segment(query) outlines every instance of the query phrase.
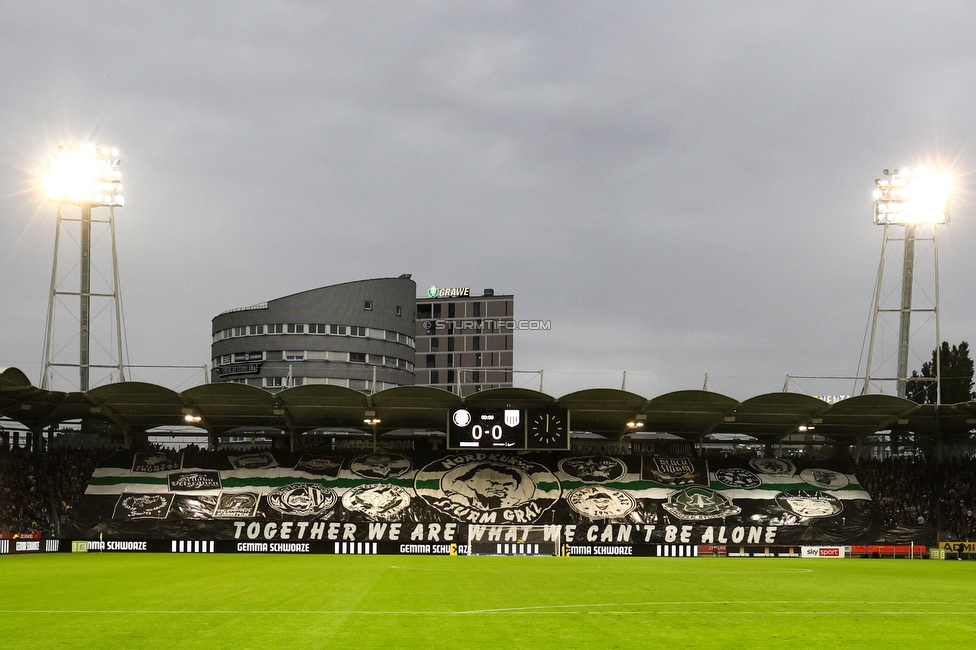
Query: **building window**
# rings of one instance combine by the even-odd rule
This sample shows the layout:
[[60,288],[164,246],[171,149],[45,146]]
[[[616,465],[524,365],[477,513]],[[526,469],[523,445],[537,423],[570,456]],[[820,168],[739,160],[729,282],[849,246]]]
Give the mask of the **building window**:
[[363,327],[351,326],[350,325],[349,332],[351,336],[363,337],[367,337],[367,328]]
[[476,351],[481,350],[481,337],[477,336],[476,336],[472,338],[472,350]]
[[453,370],[448,370],[447,373],[447,383],[451,384],[455,383],[456,377],[455,371]]
[[432,305],[428,303],[426,304],[417,304],[417,319],[432,318]]
[[448,337],[447,340],[447,350],[450,351],[454,351],[455,349],[455,341],[454,337]]
[[436,337],[434,337],[430,339],[430,349],[433,350],[438,350],[439,348],[439,339]]
[[324,324],[309,324],[308,329],[309,334],[327,334],[327,326]]
[[350,363],[366,363],[366,353],[350,353],[349,358]]
[[449,368],[454,366],[454,355],[452,354],[447,354],[446,357],[446,364]]
[[396,367],[398,362],[398,359],[394,357],[390,357],[388,356],[384,358],[384,364],[387,366]]
[[440,318],[442,314],[442,305],[439,303],[433,305],[433,318]]
[[280,324],[267,325],[268,330],[268,334],[279,334],[283,333],[283,326],[284,325]]
[[481,380],[481,375],[480,371],[473,371],[472,374],[472,382],[475,383],[479,383]]
[[436,367],[435,355],[429,353],[426,357],[426,368],[432,368]]
[[456,316],[456,307],[455,303],[449,303],[448,306],[448,318],[455,318]]
[[480,367],[484,365],[483,362],[483,356],[481,352],[479,352],[475,354],[475,366],[476,366]]
[[338,325],[330,325],[330,333],[333,335],[346,335],[346,326]]
[[476,302],[474,303],[473,304],[473,316],[477,318],[481,316],[481,304],[480,302]]
[[284,356],[285,360],[292,361],[303,361],[305,358],[305,351],[285,351]]
[[402,308],[400,305],[396,305],[395,308],[395,315],[399,317],[402,316]]
[[430,382],[428,383],[435,384],[439,383],[439,371],[433,369],[430,373]]
[[248,330],[250,335],[259,335],[264,334],[264,325],[255,325],[253,326],[249,326]]
[[366,300],[364,303],[364,310],[369,311],[371,311],[373,307],[373,302],[370,300]]
[[242,326],[243,327],[237,327],[233,328],[233,336],[237,337],[246,335],[247,328]]
[[282,377],[265,377],[263,381],[264,388],[281,388],[283,379]]
[[300,334],[304,333],[305,329],[305,324],[287,324],[287,333],[292,334]]

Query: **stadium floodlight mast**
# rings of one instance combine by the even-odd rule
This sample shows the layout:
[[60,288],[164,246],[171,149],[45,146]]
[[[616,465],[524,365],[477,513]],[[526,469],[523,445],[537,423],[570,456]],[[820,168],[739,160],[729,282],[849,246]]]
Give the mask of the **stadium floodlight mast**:
[[[124,199],[118,149],[85,144],[77,147],[59,147],[49,162],[49,169],[45,179],[45,187],[48,199],[57,203],[57,220],[51,286],[48,306],[41,385],[45,390],[49,387],[51,371],[56,366],[79,366],[79,390],[86,391],[90,388],[90,367],[117,368],[119,382],[124,380],[122,316],[114,219],[114,209],[124,205]],[[58,295],[76,295],[80,297],[79,325],[79,360],[77,364],[55,363],[52,358],[52,344],[55,302]],[[117,348],[117,357],[115,364],[92,366],[91,361],[91,300],[93,296],[113,299],[115,303],[115,321]],[[78,293],[59,290],[57,278],[60,233],[65,221],[79,221],[81,230],[80,287]],[[113,269],[113,291],[109,293],[91,293],[91,233],[93,221],[108,224],[111,234],[111,245]],[[92,220],[92,208],[109,208],[109,220]],[[81,212],[80,219],[72,219],[65,216],[64,205],[78,206]]]
[[[907,398],[908,370],[911,328],[911,316],[913,312],[932,312],[935,318],[936,382],[936,404],[941,403],[939,293],[938,227],[948,225],[951,179],[948,173],[924,166],[913,169],[884,170],[885,178],[877,179],[874,195],[874,222],[884,227],[884,239],[876,286],[869,347],[862,394],[868,394],[872,376],[872,368],[879,314],[888,311],[899,312],[899,328],[896,384],[898,397]],[[904,248],[900,307],[896,309],[882,309],[882,283],[888,242],[894,239],[888,234],[891,227],[902,228],[904,233]],[[923,239],[933,242],[934,256],[934,308],[913,309],[913,288],[915,280],[915,242]],[[920,228],[931,229],[931,237],[919,237],[916,232]]]

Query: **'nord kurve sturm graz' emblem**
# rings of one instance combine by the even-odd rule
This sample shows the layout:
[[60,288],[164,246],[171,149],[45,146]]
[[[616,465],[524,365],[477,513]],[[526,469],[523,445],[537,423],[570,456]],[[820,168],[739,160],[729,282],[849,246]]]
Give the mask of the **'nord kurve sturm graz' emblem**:
[[678,519],[696,521],[723,518],[736,515],[741,512],[741,508],[734,505],[728,497],[712,489],[699,486],[692,486],[674,492],[668,497],[668,501],[661,505],[667,512]]
[[213,513],[213,517],[218,518],[249,518],[255,516],[259,503],[260,496],[256,493],[248,492],[237,492],[233,493],[221,492],[215,506]]
[[120,495],[113,515],[113,519],[165,519],[168,514],[175,495],[171,494],[142,494],[124,493]]
[[777,458],[754,458],[749,460],[749,465],[755,470],[763,474],[792,477],[796,472],[796,467],[791,461]]
[[344,493],[342,497],[342,505],[347,511],[363,513],[369,520],[386,522],[399,520],[410,505],[411,499],[407,490],[400,486],[392,484],[364,484],[352,488]]
[[221,486],[220,472],[212,470],[195,470],[168,474],[167,478],[169,490],[174,492],[208,490],[219,490]]
[[354,473],[363,477],[383,480],[399,476],[409,471],[412,467],[412,461],[405,456],[397,453],[377,452],[356,457],[350,462],[349,469]]
[[800,471],[800,477],[805,483],[827,489],[840,489],[846,487],[850,482],[848,477],[844,474],[840,472],[831,470],[816,468],[811,468]]
[[284,515],[303,517],[311,517],[323,515],[335,506],[338,500],[337,494],[332,489],[323,487],[314,483],[294,483],[275,489],[267,495],[267,502],[275,510]]
[[715,475],[716,480],[727,486],[742,489],[752,489],[762,485],[761,479],[754,473],[746,469],[737,467],[735,468],[725,468],[716,470]]
[[131,472],[145,473],[169,471],[181,469],[182,463],[182,454],[170,454],[162,452],[138,452],[134,454]]
[[822,518],[831,517],[839,514],[845,509],[842,501],[829,493],[812,490],[793,490],[778,494],[775,499],[777,504],[785,510],[798,516],[808,518]]
[[634,497],[623,491],[603,486],[589,485],[572,490],[567,493],[566,499],[572,509],[583,516],[592,520],[617,519],[625,517],[635,509],[637,504]]
[[542,465],[514,455],[473,453],[446,457],[433,462],[418,471],[415,478],[415,492],[433,508],[460,521],[475,523],[517,524],[535,522],[547,510],[552,507],[561,494],[560,483],[553,473]]
[[341,456],[325,456],[310,454],[305,454],[295,466],[294,470],[336,478],[341,467],[343,459]]
[[558,464],[559,470],[568,476],[589,483],[605,483],[617,480],[626,475],[628,466],[620,459],[608,456],[583,456],[561,459]]

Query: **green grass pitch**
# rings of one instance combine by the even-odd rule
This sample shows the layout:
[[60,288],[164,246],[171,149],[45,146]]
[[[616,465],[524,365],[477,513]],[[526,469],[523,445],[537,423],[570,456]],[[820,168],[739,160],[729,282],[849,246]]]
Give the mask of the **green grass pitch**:
[[0,556],[0,642],[4,648],[552,648],[564,649],[633,648],[971,648],[976,646],[976,563],[951,561],[674,558],[623,558],[215,555],[128,554]]

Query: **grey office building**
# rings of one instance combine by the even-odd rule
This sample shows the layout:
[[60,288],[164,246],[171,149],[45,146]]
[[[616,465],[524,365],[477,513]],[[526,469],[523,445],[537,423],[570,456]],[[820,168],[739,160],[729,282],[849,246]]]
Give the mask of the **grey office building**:
[[416,283],[406,274],[397,278],[382,278],[356,281],[313,289],[252,306],[230,310],[215,317],[212,322],[212,381],[244,383],[274,392],[290,387],[314,384],[340,385],[369,393],[393,387],[414,384]]
[[493,289],[485,289],[481,296],[472,296],[469,288],[445,288],[430,287],[426,297],[417,298],[416,349],[417,359],[416,384],[440,388],[464,396],[483,390],[513,386],[514,310],[514,295],[496,295]]

